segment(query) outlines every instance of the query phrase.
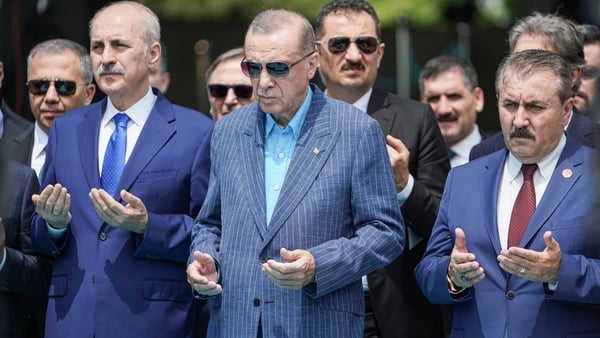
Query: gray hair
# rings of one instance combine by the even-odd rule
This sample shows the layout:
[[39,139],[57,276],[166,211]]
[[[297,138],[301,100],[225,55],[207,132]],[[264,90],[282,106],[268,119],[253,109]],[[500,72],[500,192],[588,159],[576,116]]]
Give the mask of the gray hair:
[[478,78],[477,73],[472,63],[466,59],[458,57],[446,55],[442,55],[428,60],[420,73],[419,80],[419,88],[422,95],[424,92],[424,81],[454,69],[460,71],[463,75],[464,83],[464,87],[470,91],[474,90],[478,85]]
[[145,52],[147,53],[151,45],[157,42],[160,43],[161,33],[160,25],[158,16],[149,8],[137,2],[131,1],[120,1],[118,2],[110,3],[98,10],[89,22],[89,27],[90,35],[95,22],[95,21],[99,14],[100,14],[107,9],[114,6],[125,5],[131,6],[139,10],[140,15],[144,16],[142,23],[140,35],[145,43]]
[[495,82],[496,94],[499,95],[507,76],[516,76],[521,79],[527,79],[541,72],[551,72],[556,78],[555,87],[561,103],[562,104],[572,96],[572,89],[571,85],[572,81],[571,72],[566,61],[556,53],[543,50],[533,49],[535,50],[526,50],[508,55],[503,59],[498,69]]
[[80,62],[80,70],[81,76],[85,83],[88,84],[92,83],[93,77],[93,68],[90,55],[87,49],[77,42],[65,39],[51,39],[39,43],[31,49],[27,58],[27,73],[30,73],[34,57],[38,55],[58,55],[70,50],[76,54]]
[[[205,82],[208,84],[210,78],[215,69],[219,66],[218,65],[227,60],[239,58],[243,58],[245,54],[244,47],[237,47],[239,48],[234,48],[227,51],[218,56],[211,64],[207,70],[205,74]],[[241,73],[241,68],[240,71]]]
[[[511,29],[509,33],[509,43],[510,51],[513,51],[519,37],[524,34],[533,35],[542,39],[546,43],[552,45],[557,54],[565,59],[570,69],[573,70],[583,67],[585,63],[583,48],[583,43],[581,35],[578,31],[576,25],[571,20],[552,14],[543,14],[535,11],[533,14],[518,21]],[[573,91],[576,93],[581,82],[581,76],[573,83]]]
[[[290,27],[294,27],[298,30],[299,48],[298,52],[303,55],[315,50],[316,40],[313,29],[309,21],[302,15],[296,12],[282,9],[271,9],[259,13],[252,21],[249,26],[248,31],[249,32],[261,34],[267,34],[272,33],[280,29]],[[290,37],[290,39],[294,39],[294,37]]]

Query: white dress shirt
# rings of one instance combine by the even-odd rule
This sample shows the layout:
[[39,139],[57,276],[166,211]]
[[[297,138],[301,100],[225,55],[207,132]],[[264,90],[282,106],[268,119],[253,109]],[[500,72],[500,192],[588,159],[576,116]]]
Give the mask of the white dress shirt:
[[46,153],[46,147],[48,140],[48,136],[45,131],[42,130],[37,120],[34,125],[34,133],[33,146],[31,154],[30,162],[30,166],[36,173],[39,179],[40,177],[40,173],[45,161]]

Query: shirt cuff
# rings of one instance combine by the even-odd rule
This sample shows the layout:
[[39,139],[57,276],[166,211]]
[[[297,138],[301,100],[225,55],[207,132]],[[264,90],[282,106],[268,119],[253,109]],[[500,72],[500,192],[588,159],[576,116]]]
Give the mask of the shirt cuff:
[[3,249],[4,253],[2,261],[0,261],[0,271],[2,270],[5,264],[7,256],[7,251],[5,246]]
[[399,203],[401,207],[406,200],[407,200],[411,193],[413,189],[414,185],[414,179],[412,175],[409,175],[407,184],[406,185],[403,190],[399,192],[396,196],[398,203]]
[[67,231],[67,227],[66,227],[62,229],[58,229],[53,227],[48,223],[46,221],[46,226],[48,231],[49,237],[53,240],[59,240],[64,236]]

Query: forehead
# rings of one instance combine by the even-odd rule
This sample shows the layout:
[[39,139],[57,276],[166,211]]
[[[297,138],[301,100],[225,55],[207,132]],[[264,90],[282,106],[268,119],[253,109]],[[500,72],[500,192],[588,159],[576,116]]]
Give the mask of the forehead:
[[336,11],[331,13],[324,18],[323,23],[322,32],[324,36],[330,36],[345,35],[354,37],[364,35],[376,36],[376,25],[372,17],[368,13],[361,11],[344,10],[342,11]]
[[116,39],[130,39],[140,36],[137,33],[136,27],[140,27],[137,24],[141,16],[141,13],[137,13],[129,6],[112,6],[99,13],[93,23],[90,34],[91,40]]
[[591,43],[593,44],[588,44],[584,46],[584,53],[586,64],[590,66],[600,67],[600,43]]
[[258,33],[248,32],[245,41],[245,51],[246,59],[252,61],[267,62],[276,60],[283,61],[291,61],[298,54],[299,44],[298,34],[297,30],[287,26],[268,33]]
[[499,98],[506,99],[529,102],[536,101],[550,103],[555,101],[560,102],[556,85],[556,76],[550,71],[539,71],[532,75],[523,76],[512,70],[508,70],[505,75],[499,89]]
[[556,52],[554,46],[547,41],[542,36],[529,34],[522,34],[517,40],[514,47],[512,52],[514,53],[525,50],[530,50],[535,49],[544,50],[552,52]]
[[209,80],[209,84],[224,84],[228,85],[237,84],[250,84],[251,82],[249,78],[248,78],[242,73],[240,65],[242,58],[233,58],[227,59],[219,63],[217,67],[214,70]]
[[59,53],[45,54],[38,54],[33,57],[30,69],[29,78],[42,79],[81,79],[81,63],[76,53],[70,50],[65,50]]
[[458,68],[454,67],[453,68],[423,80],[423,85],[425,90],[438,90],[442,87],[450,87],[454,89],[466,89],[464,83],[464,76],[462,72]]

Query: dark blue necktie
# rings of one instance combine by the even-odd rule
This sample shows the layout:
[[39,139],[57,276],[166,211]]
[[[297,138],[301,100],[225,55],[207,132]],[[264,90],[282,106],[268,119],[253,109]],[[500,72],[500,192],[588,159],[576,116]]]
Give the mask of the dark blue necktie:
[[104,159],[101,177],[101,187],[110,194],[114,196],[124,167],[127,139],[127,125],[130,117],[123,113],[118,113],[113,118],[116,127],[110,138],[106,151]]

